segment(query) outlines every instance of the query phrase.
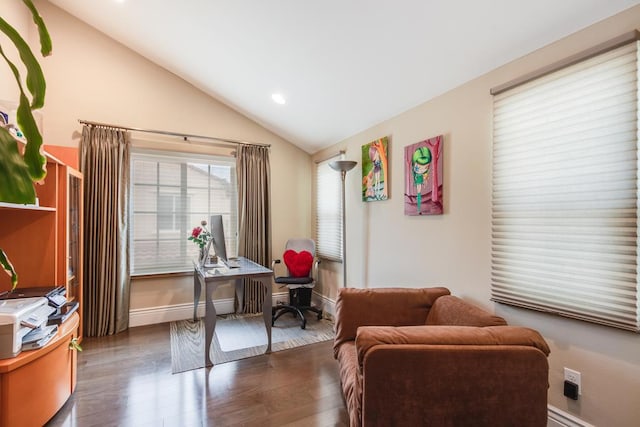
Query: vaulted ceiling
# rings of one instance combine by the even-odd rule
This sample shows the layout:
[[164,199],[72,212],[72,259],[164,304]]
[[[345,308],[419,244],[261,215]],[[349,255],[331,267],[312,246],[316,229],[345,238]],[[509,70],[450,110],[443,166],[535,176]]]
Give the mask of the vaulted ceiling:
[[[316,1],[294,0],[90,0],[48,0],[54,4],[166,69],[308,152],[312,153],[405,111],[508,62],[636,4],[639,0],[331,0]],[[281,94],[285,104],[273,102],[272,94]]]

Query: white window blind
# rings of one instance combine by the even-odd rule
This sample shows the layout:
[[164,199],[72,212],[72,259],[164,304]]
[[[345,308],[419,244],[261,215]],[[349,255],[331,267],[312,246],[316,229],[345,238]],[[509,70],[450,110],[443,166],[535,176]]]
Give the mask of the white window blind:
[[318,256],[329,260],[342,261],[342,217],[341,194],[341,184],[340,173],[332,169],[329,165],[330,161],[335,160],[335,157],[319,163],[316,166],[316,239]]
[[633,42],[514,88],[494,97],[492,212],[492,300],[635,331],[639,330],[637,250],[638,198],[638,44]]
[[132,275],[186,271],[193,270],[192,260],[198,255],[199,247],[187,239],[193,228],[200,225],[201,220],[209,221],[211,214],[222,214],[227,256],[237,255],[237,186],[235,158],[139,150],[132,154],[130,253]]

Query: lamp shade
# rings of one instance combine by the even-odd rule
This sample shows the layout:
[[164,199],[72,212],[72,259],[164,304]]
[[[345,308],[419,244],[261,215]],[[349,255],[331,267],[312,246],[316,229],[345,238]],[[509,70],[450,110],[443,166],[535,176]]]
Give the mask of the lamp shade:
[[335,171],[345,172],[349,171],[355,167],[357,163],[356,161],[344,160],[335,160],[337,161],[330,162],[329,165],[332,169],[337,170]]

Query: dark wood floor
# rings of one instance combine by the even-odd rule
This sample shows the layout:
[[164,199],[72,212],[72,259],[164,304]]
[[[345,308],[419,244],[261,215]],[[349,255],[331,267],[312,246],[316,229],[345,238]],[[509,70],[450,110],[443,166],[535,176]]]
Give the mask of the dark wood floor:
[[83,345],[84,351],[79,354],[77,388],[65,405],[46,426],[134,426],[139,427],[156,426],[348,426],[348,419],[340,391],[337,363],[333,358],[331,341],[306,346],[219,365],[177,374],[171,374],[169,323],[132,328],[115,336],[85,339]]

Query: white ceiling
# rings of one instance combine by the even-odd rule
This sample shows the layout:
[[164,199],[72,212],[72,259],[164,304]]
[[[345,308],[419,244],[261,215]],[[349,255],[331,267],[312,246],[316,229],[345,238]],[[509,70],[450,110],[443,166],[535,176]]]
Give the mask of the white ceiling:
[[[331,0],[314,1],[293,0],[48,0],[58,6],[310,153],[333,144],[424,102],[495,68],[640,2],[636,0]],[[282,93],[288,102],[278,106],[270,97],[275,92]]]

